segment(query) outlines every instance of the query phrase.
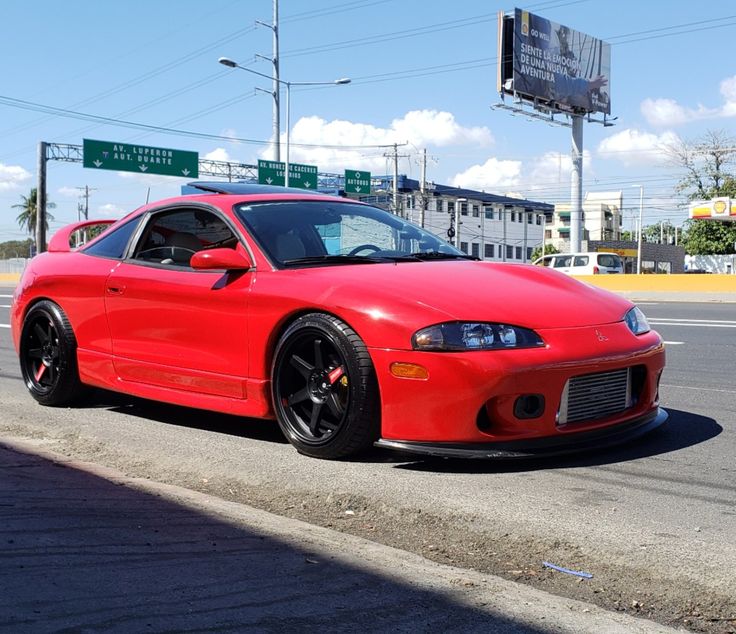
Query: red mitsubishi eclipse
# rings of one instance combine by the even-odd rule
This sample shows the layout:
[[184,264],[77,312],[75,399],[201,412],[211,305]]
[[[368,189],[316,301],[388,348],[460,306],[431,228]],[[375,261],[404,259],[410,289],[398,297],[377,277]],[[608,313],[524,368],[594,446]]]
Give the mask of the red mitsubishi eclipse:
[[194,183],[201,192],[146,205],[114,223],[93,240],[76,249],[69,245],[94,222],[77,223],[55,233],[47,252],[31,260],[16,291],[12,309],[12,334],[29,394],[44,406],[77,403],[88,385],[154,400],[248,417],[275,419],[297,451],[318,458],[345,458],[375,445],[424,454],[491,458],[537,456],[595,448],[633,439],[665,422],[667,414],[659,408],[658,384],[666,361],[663,341],[632,302],[542,267],[478,261],[422,229],[376,207],[326,195],[244,184]]

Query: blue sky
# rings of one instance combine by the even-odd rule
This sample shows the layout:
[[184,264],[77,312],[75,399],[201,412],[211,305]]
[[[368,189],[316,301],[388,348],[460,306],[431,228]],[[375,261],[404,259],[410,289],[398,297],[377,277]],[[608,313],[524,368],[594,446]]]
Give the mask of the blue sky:
[[[662,144],[678,139],[696,139],[709,130],[732,131],[736,110],[736,63],[731,51],[736,25],[736,6],[729,1],[554,0],[517,5],[485,0],[460,0],[452,3],[411,0],[280,0],[281,78],[293,82],[352,78],[351,85],[291,89],[292,161],[317,164],[321,171],[341,172],[344,168],[369,169],[375,174],[392,171],[380,145],[402,142],[400,172],[419,178],[421,149],[429,150],[428,179],[553,203],[569,201],[570,130],[491,109],[500,100],[496,91],[496,12],[520,7],[612,44],[611,98],[615,127],[586,123],[584,191],[624,191],[625,229],[638,211],[640,184],[644,187],[645,225],[669,218],[678,225],[686,216],[672,190],[680,171],[663,160]],[[271,31],[254,21],[272,21],[272,0],[127,0],[123,2],[3,0],[0,27],[2,78],[0,85],[0,241],[25,237],[15,221],[17,210],[10,208],[35,185],[38,141],[81,144],[83,137],[197,151],[201,156],[247,163],[270,157],[268,143],[272,129],[272,98],[253,89],[270,89],[270,81],[216,64],[225,55],[268,75],[270,63],[253,61],[255,53],[271,56]],[[76,219],[80,187],[91,187],[90,217],[117,217],[146,201],[178,194],[183,179],[87,170],[78,164],[49,161],[48,196],[56,205],[52,230]],[[15,108],[3,97],[112,119],[222,136],[217,140],[144,131]],[[236,142],[232,138],[256,140],[263,144]]]

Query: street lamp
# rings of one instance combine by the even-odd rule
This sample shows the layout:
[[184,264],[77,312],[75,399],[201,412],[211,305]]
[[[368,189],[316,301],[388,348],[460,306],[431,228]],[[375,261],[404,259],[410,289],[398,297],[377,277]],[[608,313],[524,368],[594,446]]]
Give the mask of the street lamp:
[[286,145],[285,168],[285,186],[289,188],[290,154],[290,92],[291,86],[312,86],[343,85],[351,83],[351,78],[342,78],[327,82],[290,82],[276,78],[252,69],[243,66],[231,59],[226,57],[220,57],[218,60],[219,63],[231,68],[237,68],[276,82],[282,84],[286,87]]
[[638,225],[639,229],[638,233],[637,252],[637,274],[641,274],[642,243],[643,217],[643,185],[633,185],[632,187],[640,187],[640,195],[639,218]]

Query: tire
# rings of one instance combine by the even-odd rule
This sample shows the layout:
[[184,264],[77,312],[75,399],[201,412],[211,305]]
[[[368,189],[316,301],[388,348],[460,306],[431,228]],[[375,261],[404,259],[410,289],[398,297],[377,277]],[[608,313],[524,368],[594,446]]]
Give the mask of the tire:
[[24,382],[33,398],[43,405],[54,406],[68,405],[77,399],[84,389],[79,377],[76,354],[77,344],[72,328],[65,314],[57,304],[44,300],[34,305],[25,316],[21,333],[19,351],[21,370]]
[[333,316],[320,313],[303,315],[288,326],[276,346],[272,371],[273,403],[279,426],[289,441],[299,452],[312,457],[334,459],[352,456],[368,448],[378,437],[380,400],[374,368],[365,344],[347,324]]

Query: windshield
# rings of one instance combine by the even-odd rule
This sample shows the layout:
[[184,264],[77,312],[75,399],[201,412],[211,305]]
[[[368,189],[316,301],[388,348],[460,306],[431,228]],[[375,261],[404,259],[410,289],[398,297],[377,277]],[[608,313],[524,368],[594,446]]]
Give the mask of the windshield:
[[463,259],[468,257],[445,241],[413,224],[378,208],[345,202],[309,201],[283,201],[236,205],[235,212],[270,259],[280,267],[370,263],[392,261],[419,261],[438,258]]

